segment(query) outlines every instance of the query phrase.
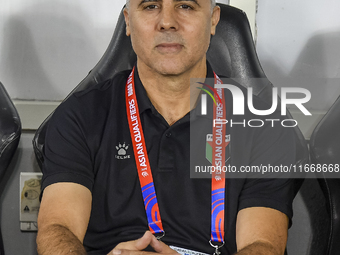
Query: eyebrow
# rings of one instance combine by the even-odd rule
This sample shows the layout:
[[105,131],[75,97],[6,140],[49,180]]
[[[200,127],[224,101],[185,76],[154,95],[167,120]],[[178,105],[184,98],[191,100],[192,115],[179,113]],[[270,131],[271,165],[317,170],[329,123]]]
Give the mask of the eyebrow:
[[[140,6],[145,3],[150,2],[162,2],[162,0],[142,0],[138,6]],[[176,2],[184,1],[185,2],[193,2],[199,6],[200,6],[197,0],[173,0]]]

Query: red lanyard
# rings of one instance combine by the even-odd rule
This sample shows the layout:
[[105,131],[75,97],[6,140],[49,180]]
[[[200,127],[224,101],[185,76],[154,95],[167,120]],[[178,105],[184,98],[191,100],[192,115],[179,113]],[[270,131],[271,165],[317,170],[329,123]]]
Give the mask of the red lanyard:
[[[138,105],[135,90],[134,76],[135,68],[134,68],[128,78],[126,85],[126,103],[127,115],[137,168],[139,178],[141,187],[150,231],[153,233],[164,233],[152,175],[147,152],[140,118]],[[210,244],[215,248],[217,253],[220,247],[211,243],[214,242],[224,243],[224,225],[225,185],[225,177],[223,171],[215,171],[212,176],[211,213],[211,237]],[[225,135],[226,137],[225,125],[216,125],[213,129],[213,159],[212,164],[217,169],[222,169],[225,165]],[[224,93],[223,89],[216,89],[217,93],[222,100],[222,104],[218,101],[214,108],[214,119],[226,119],[226,114],[224,102]],[[215,83],[223,84],[220,79],[214,72]]]
[[139,178],[143,196],[145,208],[147,215],[148,222],[150,231],[154,234],[157,233],[164,233],[157,199],[154,186],[152,174],[150,166],[143,132],[141,123],[135,90],[134,77],[134,69],[133,69],[127,81],[126,88],[126,103],[127,115],[134,152],[137,168]]
[[[225,151],[227,143],[225,142],[226,136],[226,125],[220,124],[214,124],[213,127],[213,139],[212,150],[213,148],[212,166],[215,166],[215,170],[212,175],[212,183],[211,206],[211,237],[210,244],[215,250],[215,255],[220,254],[219,250],[224,244],[224,236],[225,206],[225,175],[223,170],[225,166]],[[214,104],[214,119],[226,119],[226,115],[224,91],[222,88],[216,89],[218,96],[223,100],[216,100],[216,104]],[[214,72],[215,84],[222,84],[221,80]],[[221,243],[221,245],[214,244],[211,242],[217,243]]]

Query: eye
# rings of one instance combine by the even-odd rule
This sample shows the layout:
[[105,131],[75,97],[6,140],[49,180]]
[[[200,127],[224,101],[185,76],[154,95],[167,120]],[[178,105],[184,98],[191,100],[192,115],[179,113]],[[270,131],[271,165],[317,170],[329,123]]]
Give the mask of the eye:
[[159,7],[157,5],[153,4],[149,5],[148,4],[145,8],[144,6],[144,9],[149,10],[157,9]]
[[193,10],[193,7],[189,5],[185,4],[184,4],[180,5],[181,10],[182,9],[189,10]]

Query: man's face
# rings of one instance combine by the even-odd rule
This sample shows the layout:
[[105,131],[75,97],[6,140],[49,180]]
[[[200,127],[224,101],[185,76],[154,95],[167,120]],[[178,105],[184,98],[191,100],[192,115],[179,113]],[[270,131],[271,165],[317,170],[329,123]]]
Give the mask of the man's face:
[[131,37],[132,44],[133,48],[137,55],[138,62],[138,66],[144,65],[151,70],[164,75],[178,75],[184,73],[203,61],[205,62],[206,52],[209,46],[210,40],[210,36],[214,34],[216,26],[219,20],[220,10],[216,6],[212,12],[210,0],[130,0],[129,9],[124,11],[126,26],[126,34]]

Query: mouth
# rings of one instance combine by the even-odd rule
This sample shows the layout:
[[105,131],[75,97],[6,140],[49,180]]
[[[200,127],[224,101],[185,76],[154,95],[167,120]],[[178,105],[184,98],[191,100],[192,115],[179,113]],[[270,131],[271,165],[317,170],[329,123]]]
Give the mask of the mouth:
[[157,44],[156,48],[159,52],[163,54],[167,54],[172,53],[172,54],[177,53],[181,51],[183,47],[183,45],[176,43],[162,43],[158,45]]

